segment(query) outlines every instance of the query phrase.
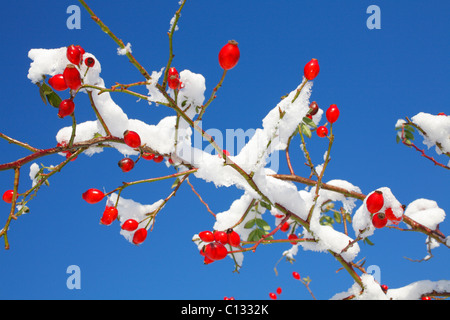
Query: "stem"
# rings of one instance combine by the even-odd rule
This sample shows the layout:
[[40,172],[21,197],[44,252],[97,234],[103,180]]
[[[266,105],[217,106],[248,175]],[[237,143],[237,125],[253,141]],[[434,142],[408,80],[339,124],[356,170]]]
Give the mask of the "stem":
[[[84,0],[78,0],[81,4],[88,12],[91,16],[92,19],[99,25],[102,30],[103,31],[111,37],[118,45],[121,49],[125,49],[126,47],[123,42],[123,41],[118,38],[98,17],[93,11],[86,3]],[[151,76],[149,74],[142,65],[138,63],[138,62],[132,54],[132,53],[127,50],[126,52],[126,56],[128,57],[130,61],[147,80],[151,80]]]
[[0,133],[0,138],[2,138],[6,140],[9,143],[15,144],[20,146],[28,150],[34,152],[38,152],[42,150],[33,147],[26,143],[24,143],[15,139],[12,138],[2,133]]
[[206,109],[210,104],[216,97],[216,93],[218,89],[222,86],[224,80],[228,70],[224,69],[222,76],[219,82],[213,90],[211,95],[208,101],[202,107],[202,109],[196,121],[196,123],[200,122],[206,110]]
[[109,130],[104,120],[100,114],[94,102],[92,95],[92,91],[87,91],[91,105],[95,113],[103,128],[104,129],[107,136],[111,136],[111,132]]
[[176,12],[175,14],[175,18],[171,29],[168,34],[169,40],[169,58],[165,69],[162,86],[165,90],[166,89],[168,74],[172,61],[174,57],[173,50],[173,35],[175,31],[177,24],[181,14],[181,11],[185,4],[186,0],[183,0],[179,8]]

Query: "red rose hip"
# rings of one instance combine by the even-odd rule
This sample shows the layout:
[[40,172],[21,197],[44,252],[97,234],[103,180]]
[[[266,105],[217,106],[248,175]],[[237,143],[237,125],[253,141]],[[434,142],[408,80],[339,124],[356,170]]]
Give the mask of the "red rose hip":
[[84,52],[84,50],[80,50],[81,47],[79,46],[71,45],[67,48],[66,55],[68,60],[72,63],[76,65],[79,65],[82,59],[82,56]]
[[101,219],[100,218],[100,223],[104,225],[110,225],[117,219],[118,215],[118,211],[116,207],[110,206],[106,206]]
[[319,126],[316,131],[317,135],[322,138],[327,136],[328,135],[328,131],[327,127],[323,126]]
[[100,202],[104,197],[104,193],[98,189],[92,188],[90,189],[89,189],[82,194],[82,198],[87,202],[91,204],[94,204]]
[[63,74],[57,74],[53,76],[48,80],[49,85],[55,90],[58,91],[63,91],[67,89],[68,89],[68,87],[64,79],[64,78]]
[[124,141],[129,147],[134,148],[138,148],[141,144],[141,140],[139,134],[134,131],[126,130],[124,133]]
[[13,198],[14,191],[12,190],[8,190],[6,191],[5,191],[2,197],[3,201],[7,203],[11,203]]
[[228,244],[229,244],[234,247],[238,247],[240,244],[241,239],[240,238],[239,234],[233,230],[229,230],[227,233],[228,239]]
[[139,225],[139,224],[136,220],[132,219],[128,219],[123,223],[121,228],[124,230],[129,231],[133,231],[137,229]]
[[134,167],[135,163],[131,158],[123,158],[125,159],[121,159],[118,164],[120,168],[121,168],[123,172],[127,172],[131,171]]
[[208,231],[203,231],[199,233],[199,235],[200,239],[205,242],[213,242],[214,240],[214,234],[212,232]]
[[379,213],[374,214],[372,218],[372,224],[377,228],[382,228],[385,226],[386,226],[388,220],[386,216],[383,212],[379,212]]
[[132,240],[135,245],[138,245],[144,242],[147,236],[147,231],[145,228],[141,228],[141,229],[136,230],[133,236],[133,240]]
[[240,56],[240,51],[238,47],[238,43],[234,40],[230,40],[225,46],[223,46],[219,53],[218,57],[220,66],[225,70],[229,70],[235,67],[237,64],[239,60]]
[[312,59],[305,65],[304,70],[304,75],[307,80],[313,80],[319,74],[320,68],[317,59]]
[[89,57],[85,59],[85,65],[90,68],[92,68],[95,64],[95,59],[91,57]]
[[382,192],[377,190],[370,194],[366,201],[366,205],[367,209],[370,213],[374,214],[380,211],[382,208],[384,204],[384,200]]
[[63,75],[65,82],[68,87],[69,88],[73,90],[78,90],[81,86],[81,78],[80,74],[78,70],[73,64],[69,64],[65,69],[63,73]]
[[66,100],[62,100],[59,106],[58,117],[63,118],[73,113],[75,108],[75,105],[72,99],[64,99]]
[[326,117],[328,121],[328,122],[332,123],[336,122],[339,117],[340,113],[340,112],[336,104],[332,104],[327,110],[326,113]]
[[203,251],[208,258],[215,261],[215,260],[219,260],[224,259],[227,255],[228,254],[227,250],[224,245],[219,242],[211,242],[204,246]]

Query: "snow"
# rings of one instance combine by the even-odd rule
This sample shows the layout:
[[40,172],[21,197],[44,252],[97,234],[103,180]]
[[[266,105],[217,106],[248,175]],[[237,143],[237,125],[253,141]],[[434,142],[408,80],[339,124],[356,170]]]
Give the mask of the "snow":
[[409,217],[415,221],[431,229],[431,230],[435,230],[438,226],[445,218],[445,211],[439,207],[435,201],[426,199],[417,199],[408,205],[405,211],[405,215]]
[[[424,138],[423,143],[429,148],[436,146],[435,150],[437,154],[442,154],[442,152],[450,153],[450,116],[436,115],[421,112],[410,119],[412,122],[417,125],[426,132],[426,137],[419,131],[418,131]],[[442,150],[436,145],[440,144]]]
[[32,181],[32,187],[34,187],[37,183],[36,175],[37,175],[40,169],[38,164],[36,163],[34,163],[30,165],[30,169],[29,176]]
[[128,53],[132,53],[131,46],[131,44],[130,43],[126,43],[128,44],[124,47],[126,48],[118,48],[117,50],[117,54],[120,55],[126,55]]
[[340,300],[354,295],[354,300],[420,300],[422,296],[435,292],[449,292],[450,288],[450,281],[446,280],[433,281],[425,280],[417,281],[400,288],[389,288],[386,293],[381,288],[380,284],[376,282],[372,275],[364,274],[360,278],[364,286],[364,290],[361,295],[361,287],[355,282],[350,289],[344,292],[334,295],[330,300]]

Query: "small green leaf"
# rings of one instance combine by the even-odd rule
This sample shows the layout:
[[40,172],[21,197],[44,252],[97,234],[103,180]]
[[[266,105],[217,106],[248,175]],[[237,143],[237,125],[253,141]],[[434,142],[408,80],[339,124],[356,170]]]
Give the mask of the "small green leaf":
[[308,126],[303,123],[300,125],[301,131],[302,133],[309,138],[313,137],[312,136],[311,130],[310,130]]
[[263,207],[270,211],[272,209],[270,204],[266,203],[262,201],[260,203],[262,207]]
[[372,243],[368,237],[365,237],[363,242],[369,245],[373,246],[374,245],[373,241]]
[[406,139],[410,140],[414,140],[414,136],[410,131],[406,131],[405,130],[404,135],[406,138]]
[[261,238],[264,234],[262,230],[260,229],[255,229],[250,233],[247,241],[257,241],[261,239]]
[[303,123],[308,124],[306,125],[310,126],[314,128],[317,128],[317,126],[312,119],[308,118],[309,117],[304,117],[303,119]]
[[253,227],[255,225],[256,221],[255,219],[251,219],[253,220],[249,220],[244,226],[245,229],[249,229]]
[[174,182],[171,187],[173,189],[174,188],[179,184],[180,180],[178,177]]
[[341,216],[338,212],[334,212],[334,218],[337,223],[341,223]]
[[271,230],[271,227],[270,226],[265,220],[261,219],[255,219],[257,225],[262,229],[268,231],[266,230]]

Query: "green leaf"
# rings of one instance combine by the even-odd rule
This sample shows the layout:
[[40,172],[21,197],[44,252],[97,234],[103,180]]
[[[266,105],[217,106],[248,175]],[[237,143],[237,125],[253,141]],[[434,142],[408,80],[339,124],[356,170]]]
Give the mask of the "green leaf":
[[270,226],[265,220],[261,219],[255,219],[256,223],[261,229],[266,230],[266,231],[271,230],[271,227]]
[[341,216],[338,212],[334,212],[334,218],[337,223],[341,223]]
[[264,233],[261,229],[255,229],[250,233],[247,241],[256,241],[260,240]]
[[62,100],[56,93],[52,92],[52,93],[46,95],[47,97],[47,99],[50,105],[56,108],[59,108],[59,106]]
[[270,211],[272,209],[271,205],[262,201],[260,203],[262,207],[263,207]]
[[253,227],[255,225],[256,221],[255,219],[251,219],[253,220],[249,220],[244,226],[245,229],[249,229]]
[[308,118],[309,117],[304,117],[303,119],[303,123],[308,124],[306,125],[310,126],[314,128],[317,128],[317,126],[312,119]]
[[407,137],[405,138],[409,140],[413,140],[415,139],[413,133],[412,133],[409,131],[404,131],[404,136]]
[[373,246],[374,245],[373,241],[372,243],[368,237],[367,237],[365,238],[364,238],[363,242],[369,245]]
[[303,123],[300,125],[301,131],[302,133],[309,138],[313,137],[312,136],[311,130],[310,130],[308,126]]
[[44,103],[45,104],[47,104],[47,101],[46,96],[44,90],[44,89],[40,83],[37,83],[37,85],[39,88],[39,92],[40,96]]

